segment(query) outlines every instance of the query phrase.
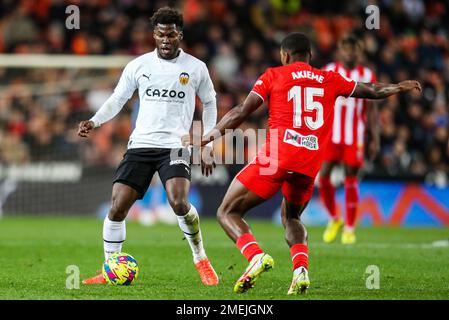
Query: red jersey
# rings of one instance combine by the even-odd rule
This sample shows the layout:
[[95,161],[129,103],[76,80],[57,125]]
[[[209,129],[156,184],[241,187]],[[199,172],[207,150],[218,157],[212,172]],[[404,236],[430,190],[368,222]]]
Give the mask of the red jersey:
[[[333,131],[331,141],[335,144],[340,144],[357,147],[362,150],[364,145],[366,121],[366,99],[356,98],[349,98],[339,97],[335,102],[333,127]],[[361,65],[359,65],[352,69],[347,69],[339,62],[329,64],[323,69],[329,71],[334,71],[339,73],[345,77],[359,82],[370,83],[376,83],[376,78],[375,73],[370,69]]]
[[[270,68],[258,79],[251,91],[261,97],[264,101],[269,100],[269,133],[264,147],[260,152],[258,157],[263,158],[268,155],[270,163],[277,162],[278,167],[303,174],[314,178],[319,171],[323,158],[323,150],[326,146],[331,134],[335,101],[340,96],[349,97],[356,88],[356,82],[347,78],[335,72],[316,69],[303,62],[296,62],[285,66]],[[273,135],[277,133],[277,140]]]

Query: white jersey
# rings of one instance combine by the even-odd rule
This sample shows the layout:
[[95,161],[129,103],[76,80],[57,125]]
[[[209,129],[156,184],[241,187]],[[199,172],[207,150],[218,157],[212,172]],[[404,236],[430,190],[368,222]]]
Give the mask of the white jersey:
[[[134,91],[138,89],[140,105],[135,127],[128,142],[128,149],[139,148],[178,148],[182,146],[181,137],[188,133],[192,124],[195,107],[196,94],[198,95],[204,106],[212,102],[215,114],[208,128],[204,124],[204,131],[212,129],[216,121],[216,109],[215,98],[216,94],[205,63],[181,50],[179,56],[172,60],[166,60],[159,58],[156,50],[138,57],[127,64],[116,87],[112,96],[92,119],[97,126],[105,122],[117,114],[127,100],[133,95]],[[112,111],[113,107],[108,107],[112,100],[112,105],[121,104],[120,109]]]

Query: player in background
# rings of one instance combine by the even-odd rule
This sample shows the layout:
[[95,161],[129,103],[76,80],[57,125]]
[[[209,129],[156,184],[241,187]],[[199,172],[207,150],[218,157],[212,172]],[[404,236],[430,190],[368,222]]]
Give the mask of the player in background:
[[[346,78],[335,72],[318,70],[310,66],[311,54],[311,46],[309,38],[299,32],[288,35],[282,42],[280,51],[282,66],[268,69],[257,81],[245,101],[229,111],[210,133],[198,139],[195,134],[183,136],[183,144],[206,145],[225,133],[225,129],[235,129],[268,99],[269,113],[269,131],[265,145],[254,160],[238,173],[229,187],[217,214],[219,223],[249,262],[245,272],[237,281],[234,287],[235,293],[242,293],[253,287],[260,274],[274,266],[274,259],[262,250],[243,217],[247,211],[269,199],[281,188],[283,196],[281,214],[287,243],[290,248],[293,266],[293,279],[287,294],[292,295],[305,292],[309,288],[307,230],[300,220],[301,214],[311,198],[315,179],[323,160],[323,153],[326,148],[331,135],[335,100],[340,96],[361,98],[380,99],[399,93],[422,88],[417,81],[404,81],[398,84],[375,84],[359,82]],[[277,170],[271,174],[264,170],[274,165]],[[274,156],[271,151],[278,148]]]
[[[333,129],[331,139],[324,155],[324,159],[319,176],[319,192],[323,202],[331,218],[323,235],[323,240],[328,243],[334,241],[341,227],[345,224],[341,239],[343,244],[352,244],[356,243],[355,226],[359,198],[358,185],[358,175],[364,161],[365,139],[365,128],[367,124],[370,131],[371,140],[368,148],[370,160],[374,160],[380,148],[380,143],[377,106],[376,102],[353,97],[349,98],[340,97],[335,101]],[[348,36],[339,43],[339,52],[341,61],[328,64],[323,70],[338,72],[343,76],[359,82],[376,83],[376,77],[374,71],[360,63],[362,55],[362,43],[353,36]],[[333,168],[342,163],[344,164],[345,180],[344,185],[346,218],[344,223],[336,207],[335,188],[331,182],[331,175]]]
[[[127,64],[112,95],[91,119],[80,123],[78,134],[82,137],[87,137],[92,130],[113,118],[138,88],[140,106],[135,126],[128,143],[128,149],[116,172],[112,190],[112,204],[103,226],[104,252],[105,260],[113,253],[120,252],[126,237],[125,219],[131,207],[137,199],[142,199],[152,179],[153,175],[157,171],[166,190],[169,203],[177,216],[179,225],[190,245],[193,255],[193,259],[202,281],[206,285],[217,285],[219,280],[205,253],[202,240],[198,214],[194,206],[188,202],[191,176],[189,151],[181,146],[181,136],[189,132],[192,123],[195,107],[195,98],[197,94],[203,103],[203,120],[204,132],[209,132],[216,123],[216,94],[205,63],[186,53],[179,46],[182,39],[183,18],[181,14],[173,9],[165,7],[158,10],[151,19],[154,29],[153,34],[156,44],[156,49],[133,60]],[[202,151],[202,171],[207,176],[212,172],[214,164],[208,160],[212,154],[212,148],[206,145]],[[88,284],[105,282],[101,274],[82,282]]]

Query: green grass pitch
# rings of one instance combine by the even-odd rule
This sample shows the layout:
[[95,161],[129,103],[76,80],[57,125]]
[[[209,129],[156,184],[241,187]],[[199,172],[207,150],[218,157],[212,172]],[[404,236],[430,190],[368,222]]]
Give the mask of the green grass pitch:
[[[81,279],[94,275],[102,264],[102,221],[88,218],[52,218],[48,217],[32,218],[5,218],[0,220],[0,264],[1,268],[0,299],[136,299],[179,300],[212,299],[227,300],[252,299],[449,299],[449,247],[431,247],[432,241],[449,237],[449,230],[442,228],[358,228],[358,244],[351,247],[344,246],[339,243],[324,244],[321,239],[323,228],[309,228],[309,268],[311,283],[308,295],[299,297],[290,297],[286,295],[291,279],[291,265],[288,247],[284,241],[282,227],[259,221],[249,221],[261,246],[276,259],[274,269],[261,276],[254,289],[242,295],[237,295],[232,292],[233,283],[245,269],[247,262],[213,219],[201,222],[207,252],[221,280],[218,287],[206,287],[202,285],[192,262],[190,250],[177,226],[158,225],[153,227],[145,227],[132,222],[127,224],[127,240],[122,251],[132,254],[139,262],[140,274],[136,283],[129,287],[91,286],[80,285],[80,289],[66,289],[66,267],[73,264],[79,267]],[[380,289],[366,289],[367,270],[368,265],[377,265],[380,271]]]

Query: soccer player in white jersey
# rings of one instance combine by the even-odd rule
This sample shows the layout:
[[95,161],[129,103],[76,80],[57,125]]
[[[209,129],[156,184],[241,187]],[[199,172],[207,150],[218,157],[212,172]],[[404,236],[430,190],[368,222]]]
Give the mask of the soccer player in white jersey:
[[[143,197],[156,171],[158,172],[166,190],[169,202],[178,219],[179,225],[191,247],[194,262],[204,285],[217,285],[219,280],[204,250],[201,234],[198,212],[188,199],[191,177],[189,151],[182,148],[181,137],[189,132],[192,122],[195,109],[195,99],[197,94],[203,105],[203,130],[208,133],[216,123],[216,94],[205,63],[183,51],[179,46],[182,39],[183,17],[178,11],[165,7],[158,10],[151,19],[154,28],[153,33],[156,44],[156,49],[133,60],[127,64],[113,93],[90,120],[80,122],[78,133],[81,137],[87,137],[92,130],[113,118],[138,88],[140,106],[135,128],[130,137],[127,151],[116,172],[112,190],[112,204],[103,226],[104,254],[106,259],[113,253],[120,252],[126,237],[125,219],[130,208],[136,200]],[[211,161],[213,153],[211,146],[202,149],[201,163],[203,174],[210,175],[215,164]],[[105,283],[104,277],[100,274],[82,282],[86,284]]]
[[[379,151],[379,133],[377,115],[377,107],[374,101],[353,97],[347,98],[341,97],[335,100],[333,130],[331,140],[326,150],[323,164],[320,171],[319,186],[320,195],[331,218],[323,235],[324,242],[331,242],[335,240],[341,227],[345,224],[341,239],[343,244],[352,244],[356,243],[355,228],[357,209],[359,200],[358,189],[358,175],[364,161],[365,137],[365,128],[367,123],[370,132],[371,140],[368,147],[370,160],[373,160]],[[331,63],[326,66],[325,70],[338,72],[345,77],[359,82],[370,83],[376,83],[375,73],[369,68],[361,64],[362,46],[359,40],[353,36],[348,36],[339,43],[340,62]],[[344,188],[345,192],[345,204],[346,218],[344,222],[336,208],[335,189],[330,179],[333,168],[342,163],[344,164],[345,174]]]

